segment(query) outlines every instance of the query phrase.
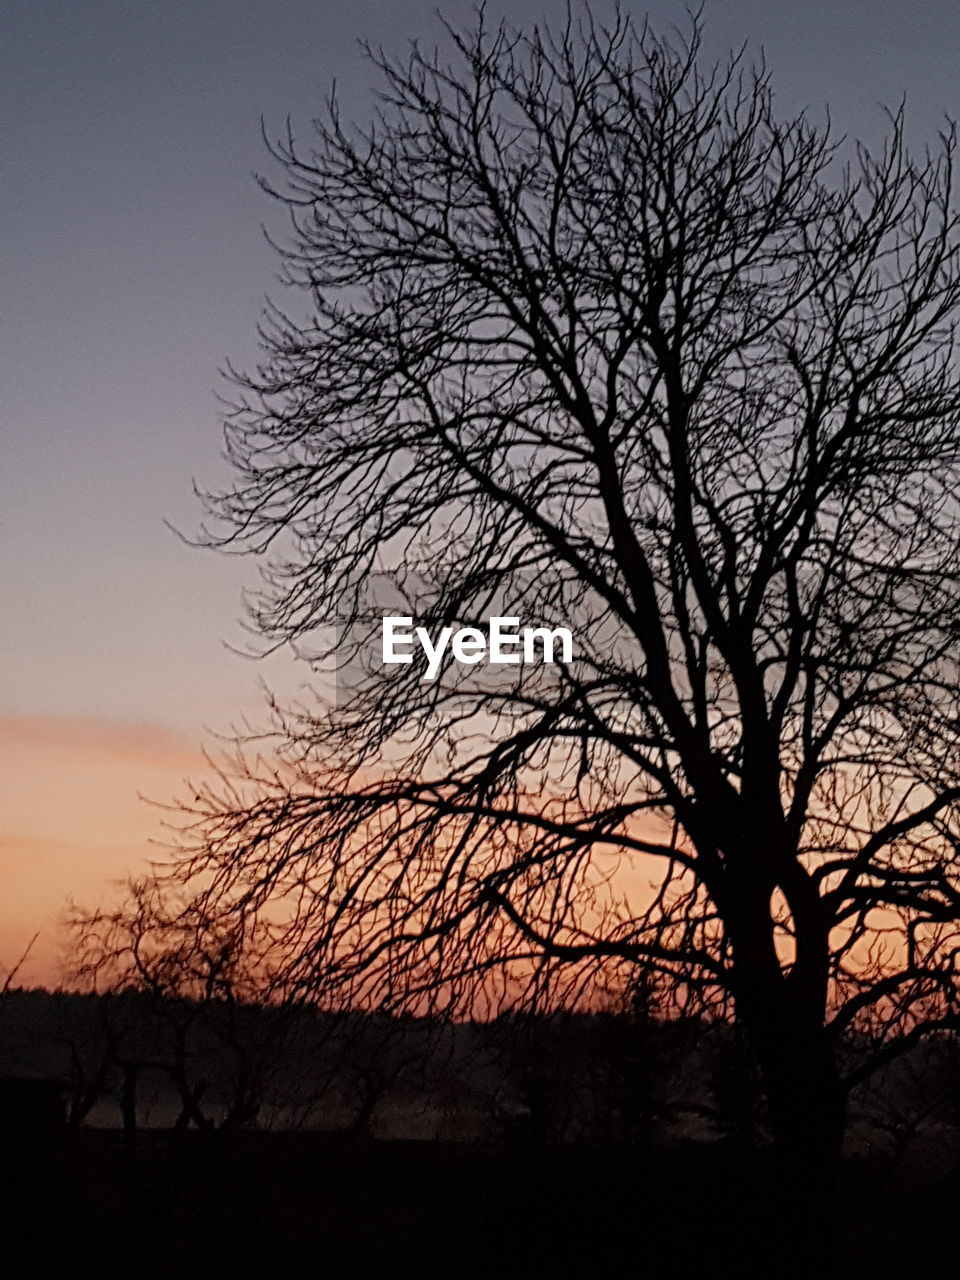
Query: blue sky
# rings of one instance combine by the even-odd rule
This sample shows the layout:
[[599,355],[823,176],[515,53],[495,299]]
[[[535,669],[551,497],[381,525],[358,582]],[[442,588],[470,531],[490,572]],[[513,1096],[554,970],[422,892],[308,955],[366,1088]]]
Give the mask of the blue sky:
[[[239,589],[254,582],[254,565],[182,546],[163,522],[194,530],[200,514],[190,484],[223,481],[216,395],[222,363],[251,361],[262,298],[274,289],[274,260],[259,227],[276,216],[250,175],[266,163],[259,132],[261,114],[275,131],[289,112],[300,134],[319,111],[335,76],[348,113],[365,117],[376,77],[357,47],[360,39],[400,52],[410,38],[444,39],[433,2],[323,4],[306,0],[7,0],[0,10],[0,225],[3,253],[0,335],[0,734],[29,777],[7,770],[0,797],[0,854],[34,840],[35,860],[62,857],[69,814],[38,836],[22,803],[43,770],[65,770],[78,753],[77,725],[91,733],[82,791],[97,790],[96,751],[103,750],[103,805],[116,805],[116,750],[103,748],[104,732],[155,734],[160,758],[171,758],[170,734],[186,749],[260,704],[260,679],[291,690],[307,675],[281,657],[262,666],[232,655],[222,642],[241,643]],[[874,140],[882,130],[881,107],[907,94],[910,136],[919,143],[935,136],[945,113],[960,111],[960,7],[948,0],[896,4],[858,0],[788,4],[743,0],[714,0],[706,6],[707,44],[717,54],[745,40],[765,50],[783,112],[830,107],[837,131]],[[49,898],[103,874],[91,826],[76,857],[44,866]],[[144,850],[123,824],[104,836],[116,869],[135,865]],[[508,7],[514,24],[563,17],[560,4],[519,0]],[[683,18],[684,6],[660,1],[648,10],[657,26]],[[458,2],[443,8],[454,26],[470,22],[474,6]],[[132,767],[124,774],[131,804],[140,785]],[[156,784],[154,761],[141,786]]]

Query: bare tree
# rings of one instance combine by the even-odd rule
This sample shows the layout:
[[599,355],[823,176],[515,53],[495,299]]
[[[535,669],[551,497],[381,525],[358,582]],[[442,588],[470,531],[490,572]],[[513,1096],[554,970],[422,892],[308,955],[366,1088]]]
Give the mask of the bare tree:
[[[335,621],[352,674],[338,705],[277,711],[277,765],[244,764],[193,802],[167,884],[196,886],[198,909],[225,922],[259,921],[274,934],[276,975],[293,991],[323,990],[342,1003],[462,1010],[532,1003],[589,1004],[594,987],[646,970],[681,1004],[734,1012],[760,1067],[775,1141],[792,1188],[829,1188],[845,1126],[846,1067],[854,1041],[885,1054],[956,1017],[958,628],[960,391],[955,344],[960,268],[951,186],[956,133],[947,126],[935,151],[911,159],[897,113],[880,154],[841,145],[809,118],[778,119],[767,73],[738,58],[703,68],[698,25],[665,39],[618,16],[607,26],[570,19],[560,32],[450,31],[450,58],[415,47],[404,63],[371,54],[384,79],[380,110],[369,129],[346,123],[334,100],[308,139],[288,131],[270,146],[283,178],[263,184],[289,212],[289,235],[278,245],[297,314],[266,313],[259,368],[232,374],[239,391],[225,427],[234,485],[207,498],[206,543],[263,556],[263,582],[249,624],[271,644],[298,643]],[[369,658],[383,612],[405,613],[429,629],[505,616],[574,630],[571,661],[498,667],[452,663],[428,681],[421,663],[386,667]],[[406,606],[375,607],[382,575]]]
[[[133,1142],[139,1125],[139,1083],[146,1073],[166,1080],[180,1106],[172,1127],[177,1134],[192,1125],[209,1133],[226,1132],[255,1121],[267,1093],[296,1011],[276,1000],[267,1008],[262,997],[269,988],[269,971],[261,963],[256,931],[229,931],[197,912],[194,906],[164,894],[156,880],[147,878],[129,883],[126,894],[112,909],[89,912],[75,908],[69,921],[74,945],[69,978],[99,996],[104,1032],[101,1059],[94,1065],[92,1084],[103,1085],[107,1075],[119,1069],[121,1110],[128,1141]],[[120,1026],[110,1020],[110,997],[128,996],[126,1017]],[[84,1072],[72,1052],[73,1071],[83,1090]]]
[[27,961],[39,936],[37,931],[31,938],[14,964],[8,968],[0,983],[0,995],[15,989],[14,985],[24,965]]

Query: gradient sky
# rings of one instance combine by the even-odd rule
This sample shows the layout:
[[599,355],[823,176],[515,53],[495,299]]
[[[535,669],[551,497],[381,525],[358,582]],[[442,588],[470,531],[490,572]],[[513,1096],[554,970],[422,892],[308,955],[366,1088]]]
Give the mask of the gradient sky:
[[[365,116],[375,76],[357,48],[362,39],[398,52],[412,36],[431,44],[443,36],[433,1],[217,0],[6,0],[0,9],[0,220],[3,247],[0,361],[0,965],[10,964],[33,932],[42,931],[23,981],[56,981],[57,917],[68,895],[90,904],[110,895],[109,882],[141,866],[161,817],[136,797],[170,798],[199,766],[199,747],[208,734],[261,707],[260,680],[290,692],[307,676],[282,656],[260,664],[232,655],[223,643],[241,644],[239,592],[256,574],[251,562],[188,549],[164,527],[197,528],[191,478],[209,485],[224,479],[215,393],[223,360],[250,361],[261,298],[274,287],[274,262],[259,225],[277,218],[250,175],[266,166],[258,129],[261,113],[275,133],[289,112],[302,136],[336,76],[347,114]],[[960,7],[952,0],[834,0],[788,4],[759,0],[711,0],[706,9],[708,47],[717,53],[746,40],[766,52],[782,111],[830,106],[837,131],[871,140],[882,130],[881,106],[907,96],[910,136],[920,143],[935,136],[945,114],[960,113]],[[562,16],[563,6],[543,0],[488,5],[518,24]],[[663,24],[683,17],[684,5],[662,1],[648,7],[624,0],[625,9]],[[474,6],[458,0],[442,6],[453,25],[469,23]]]

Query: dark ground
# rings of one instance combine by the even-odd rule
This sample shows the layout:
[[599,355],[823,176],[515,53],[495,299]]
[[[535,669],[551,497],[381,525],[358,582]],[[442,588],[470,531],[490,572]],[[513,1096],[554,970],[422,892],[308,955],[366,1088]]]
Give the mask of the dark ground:
[[[789,1277],[796,1248],[777,1233],[771,1200],[774,1179],[763,1159],[708,1147],[644,1155],[624,1148],[535,1150],[418,1143],[357,1142],[330,1134],[245,1132],[213,1145],[203,1134],[189,1133],[172,1149],[169,1134],[141,1137],[134,1175],[119,1132],[83,1130],[48,1151],[6,1149],[2,1203],[5,1215],[3,1274],[12,1278],[89,1275],[151,1279],[234,1276],[374,1279],[393,1276],[514,1278],[675,1277],[729,1274],[755,1280]],[[867,1165],[846,1166],[839,1202],[847,1228],[835,1273],[853,1278],[960,1276],[960,1199],[955,1182],[891,1187],[885,1194]]]

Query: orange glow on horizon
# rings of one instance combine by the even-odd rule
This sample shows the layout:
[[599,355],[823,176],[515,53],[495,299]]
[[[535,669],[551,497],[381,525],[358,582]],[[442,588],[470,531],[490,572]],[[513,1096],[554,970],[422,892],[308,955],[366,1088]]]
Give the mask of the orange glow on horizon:
[[210,774],[200,751],[173,732],[149,723],[126,725],[98,719],[0,715],[0,867],[4,889],[0,904],[0,981],[36,933],[40,934],[15,984],[56,986],[60,982],[64,937],[60,922],[69,899],[91,907],[111,897],[116,883],[144,869],[147,859],[160,857],[165,813],[139,796],[164,804],[185,794],[185,780]]

